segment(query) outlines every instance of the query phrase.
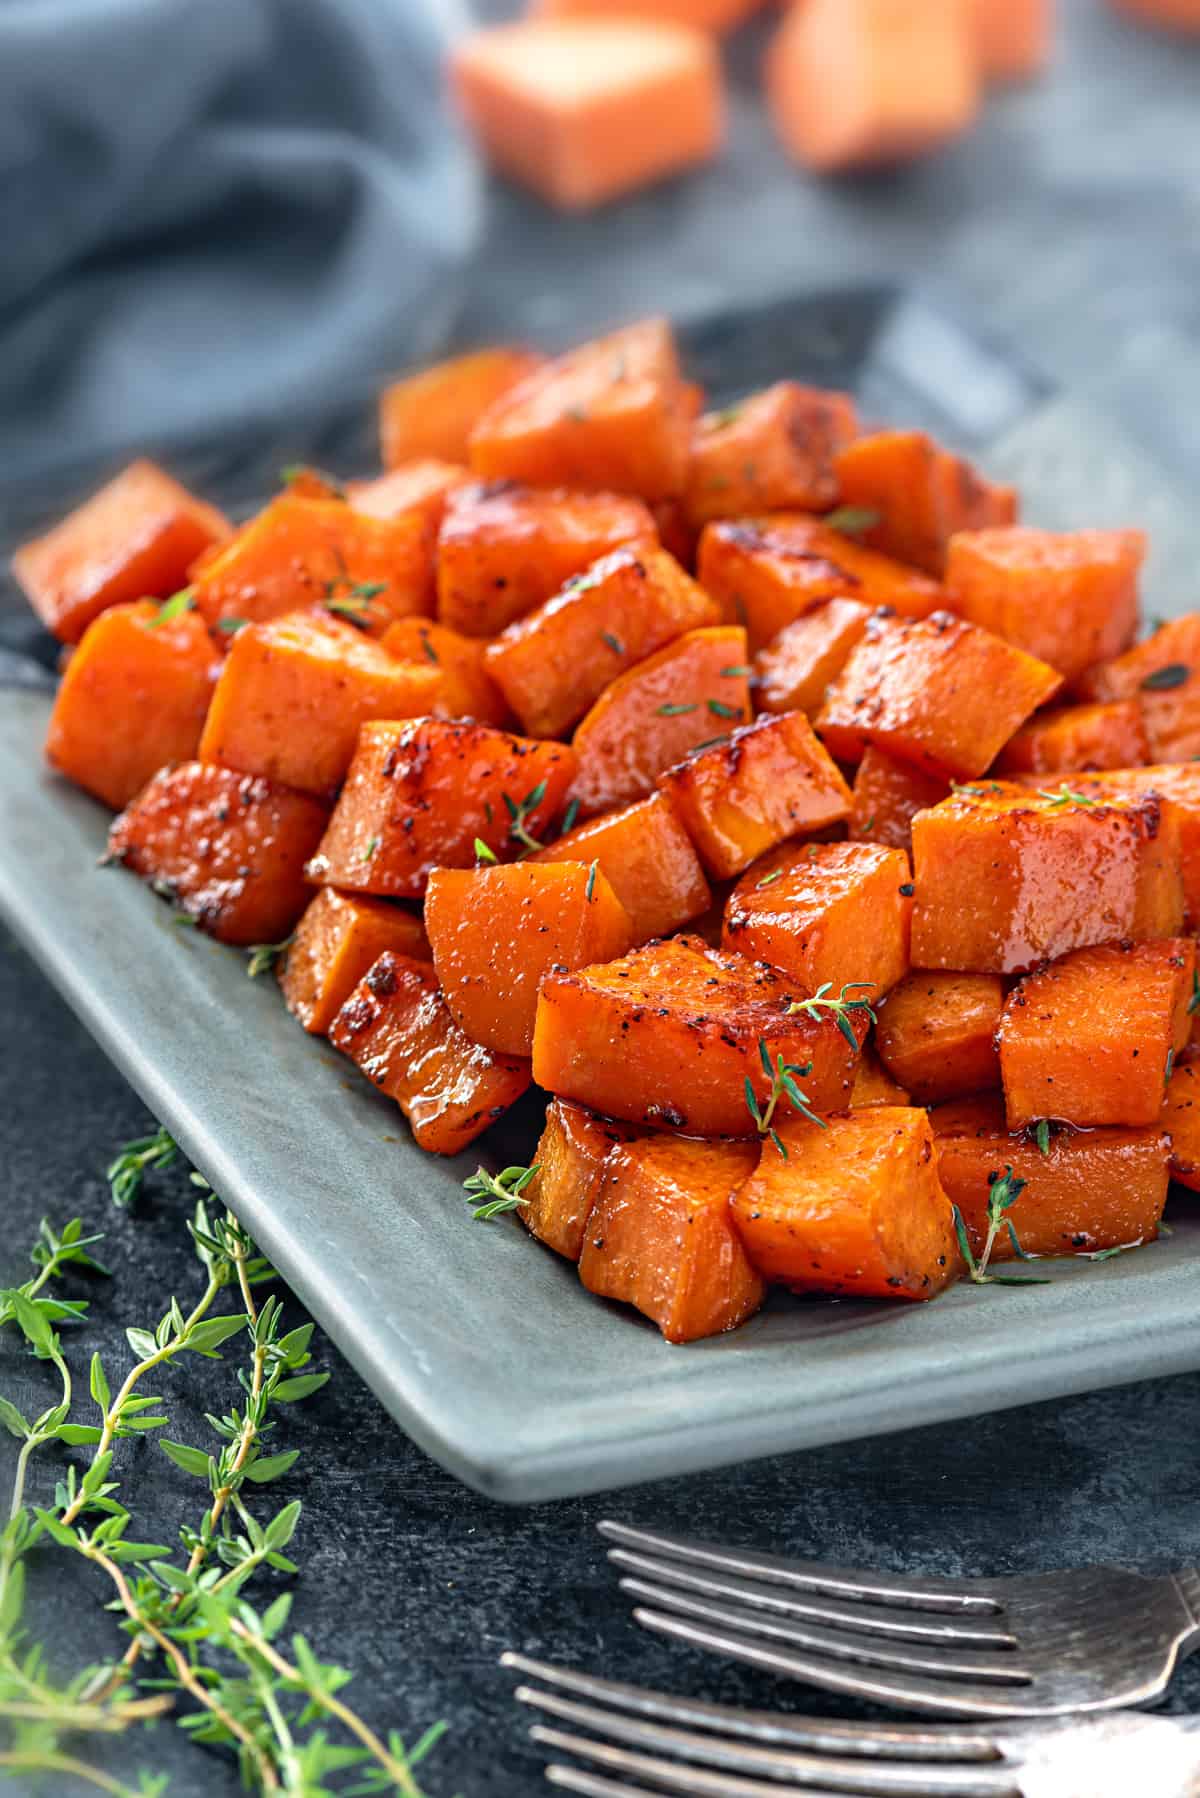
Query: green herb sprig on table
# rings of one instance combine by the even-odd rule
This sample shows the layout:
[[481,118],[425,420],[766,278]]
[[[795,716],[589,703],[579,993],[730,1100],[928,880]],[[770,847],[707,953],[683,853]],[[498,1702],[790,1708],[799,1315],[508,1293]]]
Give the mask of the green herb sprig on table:
[[146,1172],[151,1169],[162,1170],[173,1164],[178,1156],[178,1145],[164,1128],[160,1127],[155,1133],[130,1141],[124,1145],[105,1170],[113,1202],[123,1208],[129,1206],[140,1193]]
[[538,1163],[531,1166],[516,1165],[507,1167],[495,1176],[481,1166],[462,1185],[471,1200],[474,1218],[478,1221],[488,1221],[494,1217],[517,1209],[529,1201],[522,1196],[525,1189],[539,1170]]
[[294,934],[276,943],[252,944],[247,951],[247,974],[249,978],[255,979],[270,971],[282,960],[285,965],[288,952],[294,940]]

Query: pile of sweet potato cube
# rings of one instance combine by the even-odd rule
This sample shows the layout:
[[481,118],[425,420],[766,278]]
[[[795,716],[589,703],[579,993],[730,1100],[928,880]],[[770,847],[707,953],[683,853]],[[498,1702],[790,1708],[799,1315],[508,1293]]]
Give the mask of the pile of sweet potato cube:
[[1200,1188],[1200,1134],[1189,1048],[1200,989],[1191,934],[1200,915],[1200,614],[1171,621],[1137,644],[1140,531],[1050,533],[1017,525],[1017,498],[919,431],[865,429],[849,396],[784,382],[715,413],[682,375],[669,326],[650,319],[551,361],[519,348],[478,352],[399,382],[382,396],[383,475],[348,487],[310,469],[236,529],[153,465],[137,463],[15,559],[15,573],[44,622],[70,647],[46,745],[54,767],[116,810],[110,852],[221,942],[275,947],[285,1002],[399,1105],[424,1149],[459,1153],[535,1083],[551,1100],[519,1214],[597,1293],[636,1305],[676,1342],[731,1328],[755,1312],[772,1281],[801,1292],[927,1300],[978,1257],[1102,1252],[1154,1239],[1171,1173]]

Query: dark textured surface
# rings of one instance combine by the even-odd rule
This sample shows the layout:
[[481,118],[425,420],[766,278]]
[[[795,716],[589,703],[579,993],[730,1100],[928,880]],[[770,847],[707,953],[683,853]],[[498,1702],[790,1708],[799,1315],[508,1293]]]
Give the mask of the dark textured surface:
[[[1102,1557],[1157,1568],[1197,1553],[1199,1375],[679,1482],[615,1499],[504,1511],[466,1492],[409,1446],[326,1343],[317,1358],[335,1374],[328,1388],[288,1417],[287,1442],[304,1449],[303,1475],[275,1490],[305,1500],[294,1620],[325,1654],[357,1670],[353,1694],[371,1720],[409,1730],[444,1715],[453,1733],[428,1770],[434,1793],[513,1798],[539,1790],[539,1775],[494,1659],[506,1644],[736,1701],[807,1703],[803,1696],[645,1639],[628,1623],[591,1527],[605,1512],[857,1562],[971,1572],[1023,1570]],[[749,99],[756,35],[733,49],[737,80],[733,158],[699,180],[560,227],[521,195],[498,194],[489,237],[468,295],[465,330],[563,333],[652,304],[697,312],[725,300],[890,271],[926,278],[1021,337],[1033,358],[1065,381],[1094,385],[1135,364],[1146,327],[1184,333],[1195,323],[1200,238],[1195,231],[1195,124],[1200,54],[1121,26],[1097,0],[1067,5],[1069,52],[1048,84],[997,99],[975,140],[929,166],[877,180],[816,187],[780,162]],[[112,1215],[99,1170],[114,1146],[150,1126],[144,1110],[24,957],[0,938],[0,1018],[3,1024],[0,1184],[5,1220],[0,1277],[12,1279],[42,1211],[107,1228],[114,1281],[95,1285],[92,1339],[116,1362],[125,1323],[151,1321],[172,1289],[184,1297],[195,1277],[182,1225],[191,1195],[181,1172],[159,1178],[137,1216]],[[101,1588],[46,1559],[34,1587],[32,1617],[64,1670],[113,1646]],[[161,1765],[182,1798],[219,1798],[238,1789],[224,1762],[186,1746],[168,1724],[110,1766]],[[143,1445],[125,1461],[143,1536],[172,1535],[179,1501],[199,1492]],[[220,1405],[231,1373],[206,1362],[163,1381],[179,1405],[173,1435],[200,1441],[203,1410]],[[1198,408],[1181,402],[1145,422],[1164,454],[1194,446]],[[39,1371],[3,1344],[0,1386],[19,1400]],[[1176,1701],[1200,1706],[1200,1673],[1185,1668]],[[446,1295],[471,1329],[470,1293]],[[1196,381],[1194,359],[1179,366],[1180,383]]]

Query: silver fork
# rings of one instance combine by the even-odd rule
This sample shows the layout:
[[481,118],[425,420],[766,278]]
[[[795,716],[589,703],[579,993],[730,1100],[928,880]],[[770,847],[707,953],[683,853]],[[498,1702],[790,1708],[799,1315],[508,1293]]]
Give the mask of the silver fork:
[[604,1521],[600,1532],[617,1545],[608,1551],[641,1624],[658,1633],[817,1687],[913,1711],[959,1717],[1050,1717],[1144,1705],[1164,1693],[1179,1660],[1200,1646],[1200,1571],[1190,1567],[1156,1578],[1111,1568],[987,1580],[902,1577],[869,1573],[735,1549]]
[[1166,1719],[1121,1712],[1080,1722],[1007,1723],[972,1730],[840,1723],[735,1709],[620,1684],[508,1653],[501,1664],[540,1683],[517,1687],[516,1698],[554,1721],[535,1724],[529,1734],[540,1747],[589,1763],[594,1772],[554,1760],[545,1771],[550,1783],[592,1798],[650,1798],[665,1791],[691,1798],[800,1798],[800,1794],[919,1798],[1128,1798],[1136,1791],[1150,1798],[1196,1798],[1200,1793],[1200,1719]]

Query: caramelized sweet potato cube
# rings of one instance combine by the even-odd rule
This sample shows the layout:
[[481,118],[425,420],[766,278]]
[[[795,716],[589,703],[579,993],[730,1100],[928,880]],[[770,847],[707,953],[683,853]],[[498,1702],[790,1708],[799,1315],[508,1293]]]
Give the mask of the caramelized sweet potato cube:
[[736,518],[788,509],[820,511],[834,505],[839,493],[833,469],[833,454],[855,436],[858,418],[852,397],[845,393],[807,388],[785,380],[726,409],[702,415],[693,431],[684,500],[689,516],[697,526],[713,519]]
[[943,778],[929,774],[873,745],[867,745],[855,774],[849,832],[851,840],[869,842],[912,851],[912,821],[917,812],[937,804],[950,795],[949,783]]
[[545,1126],[533,1159],[534,1174],[521,1196],[524,1201],[517,1214],[533,1235],[559,1254],[577,1263],[581,1254],[585,1228],[598,1194],[601,1174],[615,1146],[632,1141],[637,1134],[629,1125],[609,1119],[561,1099],[553,1099],[548,1107]]
[[1055,667],[1069,680],[1094,663],[1115,656],[1129,643],[1136,629],[1139,599],[1139,576],[1146,549],[1145,533],[1137,530],[1111,531],[1087,530],[1065,533],[1014,527],[962,532],[949,542],[945,581],[956,612]]
[[377,722],[363,726],[345,784],[307,875],[315,882],[384,897],[421,898],[434,867],[469,868],[475,864],[477,838],[496,854],[514,852],[520,845],[514,829],[535,840],[561,809],[576,763],[569,747],[539,743],[471,722],[425,718],[405,723]]
[[388,951],[379,958],[334,1018],[328,1037],[406,1115],[417,1145],[433,1154],[456,1155],[500,1117],[530,1085],[529,1061],[488,1051],[468,1038],[452,1017],[441,996],[433,969],[420,961]]
[[216,685],[199,749],[199,759],[263,776],[303,791],[332,795],[343,779],[356,750],[360,726],[369,720],[414,718],[433,711],[442,693],[442,677],[429,661],[403,663],[345,621],[320,612],[297,612],[238,630]]
[[1193,1191],[1200,1190],[1200,1064],[1192,1061],[1174,1067],[1166,1089],[1160,1121],[1170,1140],[1170,1176]]
[[380,640],[382,648],[399,662],[424,664],[433,668],[441,675],[441,690],[430,710],[440,715],[504,727],[512,721],[508,707],[484,665],[485,640],[464,636],[431,620],[413,617],[398,620],[387,628]]
[[461,355],[399,379],[384,389],[379,400],[380,448],[385,469],[392,470],[418,459],[430,458],[449,463],[465,464],[471,431],[489,407],[542,364],[543,358],[530,349],[518,346],[496,346]]
[[698,747],[728,733],[731,725],[751,717],[745,632],[735,627],[719,626],[689,631],[612,681],[578,726],[572,743],[579,763],[572,792],[585,816],[606,811],[649,795],[667,769]]
[[1078,803],[1067,790],[1045,795],[990,781],[983,786],[963,790],[913,819],[915,902],[912,937],[913,966],[973,972],[1021,972],[1077,948],[1114,940],[1144,941],[1177,936],[1184,916],[1178,821],[1173,806],[1154,795]]
[[1009,1128],[1015,1130],[1044,1117],[1080,1126],[1153,1124],[1158,1118],[1175,1055],[1188,1041],[1195,955],[1192,939],[1179,938],[1157,942],[1106,944],[1078,950],[1027,976],[1010,994],[996,1034]]
[[483,1046],[510,1054],[527,1055],[531,1053],[538,994],[543,977],[618,958],[633,945],[630,919],[599,866],[566,861],[540,864],[524,862],[468,870],[436,868],[430,876],[425,902],[425,921],[435,967],[448,1007],[463,1029]]
[[706,912],[713,897],[692,843],[667,796],[659,792],[646,799],[584,823],[533,855],[532,861],[577,861],[589,866],[595,860],[629,915],[634,945],[669,934]]
[[66,666],[50,719],[45,746],[47,758],[62,774],[116,810],[127,804],[161,766],[195,757],[219,662],[203,623],[191,611],[164,618],[155,603],[135,602],[109,607],[90,624]]
[[944,576],[950,539],[959,532],[1014,525],[1017,521],[1018,501],[1014,488],[989,484],[966,460],[941,448],[922,431],[887,430],[855,439],[835,456],[835,468],[844,504],[876,513],[879,521],[865,529],[864,540],[871,546],[940,579]]
[[184,586],[190,566],[207,547],[228,537],[230,528],[222,513],[198,500],[154,463],[142,459],[133,463],[41,537],[18,546],[12,561],[12,573],[44,625],[62,642],[77,643],[92,620],[113,604],[168,596]]
[[[612,1116],[701,1135],[746,1134],[755,1126],[745,1098],[748,1079],[761,1107],[769,1098],[771,1084],[762,1056],[810,1069],[799,1086],[814,1111],[832,1111],[847,1104],[856,1055],[831,1018],[790,1012],[791,1005],[806,996],[778,970],[709,948],[697,937],[684,937],[647,945],[616,962],[545,979],[534,1026],[534,1077],[540,1086]],[[860,1043],[868,1026],[857,1012],[852,1021]],[[786,1113],[792,1102],[784,1095],[776,1115]]]
[[310,897],[303,870],[323,831],[329,812],[317,799],[263,778],[193,761],[161,770],[114,821],[109,836],[109,854],[142,877],[205,931],[227,944],[277,943],[290,933]]
[[402,464],[371,480],[350,483],[345,494],[355,511],[368,516],[387,519],[410,513],[418,515],[432,534],[439,530],[449,494],[472,480],[469,470],[460,463],[425,458]]
[[925,617],[946,603],[944,591],[925,576],[867,548],[810,516],[781,514],[771,518],[709,523],[700,539],[697,574],[701,585],[718,601],[727,619],[745,624],[752,652],[763,650],[788,625],[830,599],[850,597],[870,607],[887,606],[902,616]]
[[509,626],[485,651],[485,665],[528,734],[547,737],[562,735],[583,716],[613,678],[689,630],[719,623],[718,607],[666,551],[652,547],[614,551],[568,582],[555,597]]
[[469,636],[492,636],[552,598],[571,579],[584,573],[597,560],[626,545],[649,549],[657,542],[653,517],[639,499],[607,493],[570,493],[560,490],[538,491],[506,482],[461,487],[449,498],[438,542],[438,618],[444,624]]
[[879,1010],[874,1043],[885,1069],[921,1104],[930,1105],[1000,1086],[999,1059],[994,1039],[1004,1006],[1004,987],[999,975],[928,971],[911,974],[894,988]]
[[232,628],[232,621],[263,622],[287,613],[327,605],[377,635],[396,617],[432,611],[433,545],[425,522],[414,512],[391,518],[368,517],[341,500],[306,499],[287,493],[274,500],[193,577],[197,609],[211,628]]
[[749,1262],[731,1220],[730,1199],[753,1171],[758,1156],[752,1144],[703,1142],[653,1136],[613,1148],[600,1177],[598,1195],[586,1227],[580,1265],[582,1283],[598,1296],[630,1303],[655,1322],[668,1342],[685,1343],[736,1328],[758,1309],[765,1295],[763,1283]]
[[469,464],[484,479],[512,479],[538,485],[632,493],[652,501],[680,494],[685,484],[692,419],[691,397],[681,377],[671,327],[661,318],[642,321],[575,349],[531,375],[489,409],[472,432]]
[[960,1268],[950,1204],[939,1180],[932,1131],[926,1112],[912,1107],[874,1106],[816,1123],[793,1119],[780,1126],[786,1158],[770,1143],[764,1145],[757,1170],[732,1198],[733,1222],[752,1264],[769,1281],[782,1283],[799,1292],[821,1292],[864,1298],[930,1300],[956,1278]]
[[1168,621],[1145,640],[1114,660],[1091,669],[1076,685],[1085,698],[1104,701],[1135,698],[1141,702],[1150,755],[1156,763],[1184,762],[1200,756],[1200,611]]
[[881,1106],[910,1106],[910,1094],[895,1082],[869,1043],[863,1049],[857,1065],[849,1109],[855,1111]]
[[[935,1135],[940,1178],[951,1201],[960,1210],[974,1254],[981,1253],[988,1231],[988,1203],[992,1183],[1009,1169],[1026,1184],[1005,1216],[1012,1223],[1024,1253],[1051,1257],[1093,1253],[1155,1239],[1168,1192],[1167,1138],[1157,1125],[1145,1129],[1105,1128],[1079,1132],[1066,1128],[1052,1130],[1044,1153],[1029,1133],[1008,1133],[1002,1098],[997,1094],[963,1100],[935,1109],[930,1115]],[[1006,1230],[996,1236],[992,1260],[1010,1260],[1015,1253]]]
[[320,889],[309,903],[283,956],[276,963],[276,972],[286,1005],[307,1031],[326,1035],[336,1014],[379,957],[389,950],[419,961],[429,961],[429,948],[421,919],[398,904],[347,894],[330,887]]
[[1024,720],[1062,686],[1058,672],[986,631],[944,612],[924,620],[872,619],[830,690],[816,722],[829,751],[841,760],[857,761],[870,742],[932,774],[969,777],[984,773]]
[[872,609],[853,599],[830,599],[786,626],[755,658],[756,696],[760,709],[772,713],[801,711],[813,718],[819,711],[830,683],[837,677],[865,630]]
[[1141,706],[1136,699],[1049,709],[1036,715],[1016,733],[998,756],[994,771],[1006,774],[1012,772],[1059,773],[1065,771],[1120,769],[1137,765],[1147,760],[1149,753]]
[[726,910],[722,947],[781,968],[809,995],[827,987],[872,1006],[908,972],[912,885],[906,853],[860,843],[809,844],[790,866],[756,880],[746,877],[732,890]]
[[851,803],[850,791],[802,712],[763,718],[735,730],[728,740],[702,750],[668,770],[661,780],[711,874],[728,879],[742,872],[756,858],[790,836],[819,830],[848,816]]

